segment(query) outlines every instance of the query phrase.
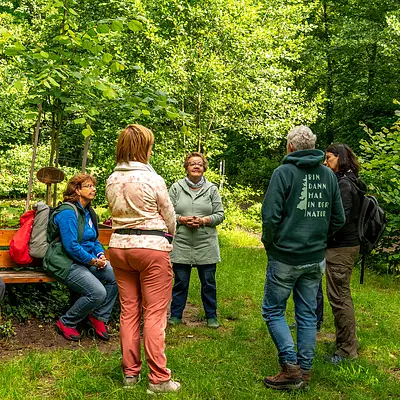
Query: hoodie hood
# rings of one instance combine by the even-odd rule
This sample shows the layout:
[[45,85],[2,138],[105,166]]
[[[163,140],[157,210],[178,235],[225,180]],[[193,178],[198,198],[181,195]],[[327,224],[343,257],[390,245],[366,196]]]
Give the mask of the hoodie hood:
[[322,163],[326,154],[322,151],[317,149],[308,149],[306,150],[299,150],[288,154],[283,160],[283,164],[293,164],[299,168],[310,168]]
[[130,163],[120,163],[115,166],[114,171],[132,171],[136,170],[147,171],[157,174],[156,172],[150,164],[146,164],[139,162],[133,161],[128,162]]

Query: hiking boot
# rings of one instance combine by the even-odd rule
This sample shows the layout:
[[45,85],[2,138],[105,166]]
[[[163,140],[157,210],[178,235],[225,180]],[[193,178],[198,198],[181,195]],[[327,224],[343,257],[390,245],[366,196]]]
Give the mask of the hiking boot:
[[169,326],[170,325],[178,325],[182,323],[182,319],[177,317],[170,317],[167,322]]
[[110,337],[109,336],[105,323],[95,318],[91,315],[88,315],[89,324],[94,328],[96,336],[100,339],[103,340],[108,341]]
[[123,383],[123,387],[126,389],[130,389],[136,386],[136,384],[140,381],[141,377],[140,374],[136,376],[124,376]]
[[311,379],[311,370],[312,369],[308,370],[301,369],[302,379],[306,385],[308,385]]
[[75,328],[69,327],[63,324],[61,320],[60,318],[56,324],[56,328],[57,332],[64,336],[65,339],[73,341],[78,341],[81,339],[81,335],[79,333]]
[[181,386],[179,382],[176,382],[171,379],[171,380],[158,384],[154,384],[150,383],[147,390],[147,394],[153,394],[164,393],[175,392],[179,391]]
[[302,378],[302,374],[300,366],[294,364],[286,363],[281,366],[282,368],[280,372],[276,375],[267,377],[264,380],[264,385],[267,387],[279,390],[290,390],[299,389],[305,385],[305,384]]
[[220,326],[218,321],[217,318],[210,318],[208,319],[207,320],[207,327],[215,329],[219,328],[219,326]]

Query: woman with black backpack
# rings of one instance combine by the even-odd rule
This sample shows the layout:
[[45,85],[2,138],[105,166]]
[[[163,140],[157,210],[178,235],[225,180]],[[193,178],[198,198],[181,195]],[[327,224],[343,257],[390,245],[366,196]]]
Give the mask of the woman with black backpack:
[[345,359],[352,359],[357,358],[358,341],[356,334],[356,325],[353,302],[350,287],[350,282],[353,268],[360,250],[360,244],[357,226],[361,201],[366,191],[366,186],[358,177],[360,166],[356,157],[350,147],[345,144],[331,144],[326,150],[326,158],[324,164],[332,170],[337,176],[343,206],[346,218],[346,224],[329,239],[326,252],[326,271],[327,293],[330,304],[332,308],[336,330],[336,350],[333,356],[329,357],[328,361],[335,364],[339,363]]

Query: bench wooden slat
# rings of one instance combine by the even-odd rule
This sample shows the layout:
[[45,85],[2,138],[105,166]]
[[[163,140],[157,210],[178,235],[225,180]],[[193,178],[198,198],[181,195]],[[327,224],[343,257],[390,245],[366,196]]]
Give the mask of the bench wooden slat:
[[47,275],[44,271],[0,271],[0,276],[6,284],[11,283],[31,283],[48,282],[52,282],[56,281],[56,279]]

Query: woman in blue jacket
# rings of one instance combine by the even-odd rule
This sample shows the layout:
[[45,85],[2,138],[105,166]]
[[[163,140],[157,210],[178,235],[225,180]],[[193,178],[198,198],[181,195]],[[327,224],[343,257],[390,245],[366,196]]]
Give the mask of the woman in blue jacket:
[[93,176],[86,174],[78,174],[71,179],[64,194],[64,203],[51,214],[48,227],[48,239],[50,244],[44,259],[44,266],[71,289],[80,295],[78,299],[72,306],[59,320],[56,325],[57,331],[69,340],[77,341],[81,338],[76,325],[87,317],[94,329],[97,337],[103,340],[109,339],[106,326],[118,293],[117,285],[113,270],[109,262],[104,255],[104,250],[98,239],[98,226],[96,214],[91,207],[91,202],[94,198],[96,193],[96,181]]

